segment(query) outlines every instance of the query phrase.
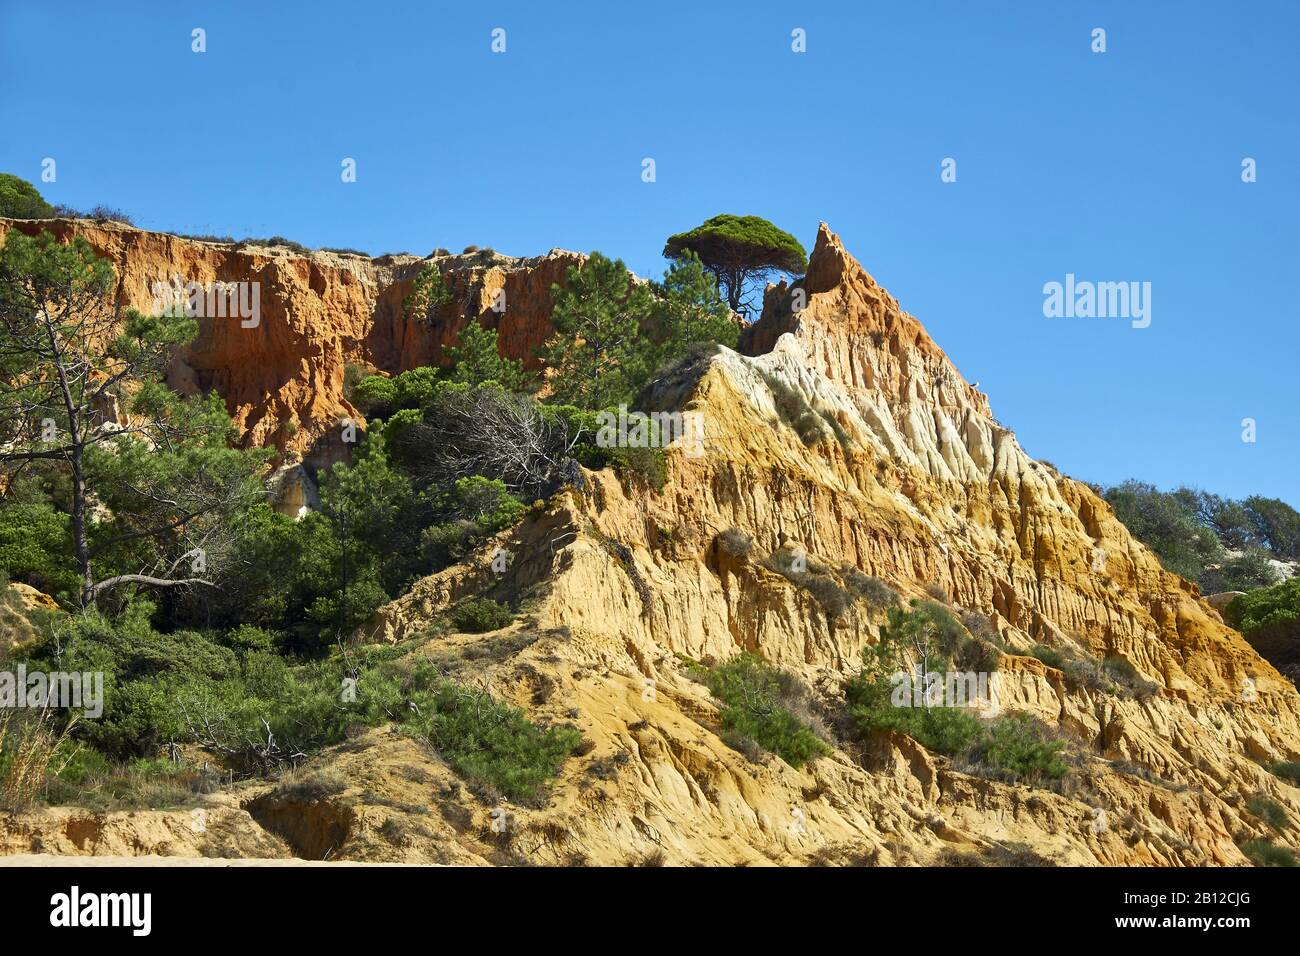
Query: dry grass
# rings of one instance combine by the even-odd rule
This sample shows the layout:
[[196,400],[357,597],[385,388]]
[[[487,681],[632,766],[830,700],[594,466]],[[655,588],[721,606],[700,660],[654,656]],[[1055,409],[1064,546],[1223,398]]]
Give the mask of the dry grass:
[[45,784],[57,751],[67,738],[75,722],[75,717],[60,733],[54,730],[52,715],[47,710],[34,714],[5,710],[0,716],[0,805],[8,809],[21,809],[30,805]]

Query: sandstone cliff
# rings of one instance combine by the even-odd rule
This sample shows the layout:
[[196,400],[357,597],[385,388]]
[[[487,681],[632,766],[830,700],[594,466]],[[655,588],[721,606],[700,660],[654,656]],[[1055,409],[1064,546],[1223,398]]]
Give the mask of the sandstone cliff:
[[[251,445],[274,445],[292,456],[323,465],[344,456],[338,441],[340,419],[364,420],[343,394],[347,365],[393,373],[442,361],[445,347],[455,344],[462,328],[472,317],[497,330],[502,354],[536,365],[534,350],[550,335],[550,288],[584,257],[559,250],[527,260],[487,253],[421,258],[404,255],[377,258],[320,251],[302,254],[283,247],[210,242],[136,229],[119,223],[84,220],[29,221],[0,219],[0,238],[12,227],[32,234],[44,228],[65,241],[79,235],[116,270],[115,302],[119,308],[154,309],[157,283],[259,282],[260,317],[256,327],[246,327],[235,318],[201,318],[199,338],[174,359],[168,381],[181,392],[215,390],[224,400],[245,442]],[[408,317],[402,305],[416,274],[428,263],[442,270],[453,299],[430,323]]]
[[[1021,843],[1059,864],[1242,865],[1241,839],[1262,836],[1296,847],[1296,831],[1270,832],[1245,809],[1248,797],[1263,792],[1300,820],[1300,792],[1265,771],[1260,763],[1300,757],[1300,697],[1184,580],[1167,573],[1089,488],[1030,458],[921,327],[861,268],[823,224],[804,281],[768,289],[763,316],[736,351],[706,356],[651,387],[647,407],[703,414],[703,455],[669,449],[670,478],[662,493],[624,487],[608,472],[592,473],[467,561],[428,578],[380,611],[358,639],[394,642],[544,719],[576,723],[591,743],[591,752],[569,761],[546,808],[511,808],[504,834],[438,759],[404,739],[377,732],[326,753],[314,766],[344,775],[351,786],[310,806],[297,806],[254,786],[233,813],[244,829],[246,813],[300,855],[419,861],[763,864],[935,862],[951,851],[995,860]],[[797,771],[771,755],[753,762],[721,741],[717,707],[685,661],[723,660],[746,648],[799,673],[819,692],[830,713],[881,621],[859,604],[838,619],[758,559],[792,541],[829,566],[849,565],[883,579],[909,597],[942,587],[955,607],[987,614],[1009,650],[1001,662],[1002,707],[1037,714],[1070,741],[1072,783],[1058,792],[991,780],[896,735],[865,749],[842,737],[835,752]],[[505,283],[514,316],[502,348],[521,358],[548,332],[545,289],[574,257],[563,253],[483,269],[457,261],[458,304],[437,328],[415,327],[400,318],[402,289],[420,262],[233,249],[83,222],[66,225],[116,257],[124,302],[139,304],[150,280],[176,268],[220,278],[261,276],[282,305],[259,338],[215,329],[183,359],[201,385],[219,389],[251,442],[275,440],[277,419],[292,413],[317,440],[347,407],[341,392],[344,362],[356,361],[393,371],[436,359],[458,321],[483,310],[495,283]],[[1026,653],[1037,642],[1126,661],[1159,690],[1145,700],[1081,687]],[[522,622],[490,636],[458,634],[436,624],[451,602],[488,589],[525,601]],[[779,406],[793,394],[828,424],[811,446],[783,421]],[[735,556],[718,547],[717,535],[734,526],[754,538],[754,554]],[[505,576],[491,571],[488,555],[500,544],[516,555]],[[380,838],[388,820],[400,821],[401,840]],[[68,822],[47,813],[52,834]]]
[[[923,330],[859,267],[824,225],[810,262],[803,310],[790,310],[796,289],[770,289],[763,318],[745,337],[750,357],[725,351],[655,386],[650,405],[704,414],[704,455],[673,454],[670,482],[661,494],[627,491],[607,474],[589,475],[589,491],[564,493],[501,543],[517,554],[511,585],[541,594],[525,646],[473,671],[503,695],[525,704],[542,679],[557,719],[569,708],[596,746],[596,767],[624,759],[626,773],[593,784],[590,767],[569,769],[552,812],[530,815],[530,825],[567,834],[561,849],[533,842],[528,857],[562,863],[566,851],[609,862],[660,850],[673,862],[933,861],[945,848],[980,854],[1022,842],[1058,863],[1190,865],[1242,863],[1238,840],[1260,834],[1242,810],[1247,796],[1260,791],[1300,813],[1300,795],[1258,766],[1300,752],[1300,703],[1294,689],[1180,579],[1164,571],[1090,489],[1029,458]],[[801,673],[832,700],[879,622],[858,611],[832,621],[811,597],[756,562],[786,540],[833,567],[847,562],[915,596],[938,584],[957,606],[988,614],[1012,651],[1002,663],[1004,707],[1032,712],[1063,731],[1076,754],[1075,791],[1056,794],[984,779],[899,738],[870,756],[840,751],[797,772],[773,757],[757,768],[719,741],[716,709],[681,659],[724,659],[745,648]],[[411,640],[450,602],[497,584],[482,560],[438,574],[379,612],[368,638]],[[1160,688],[1143,702],[1076,687],[1026,652],[1037,642],[1077,647],[1096,657],[1121,657]],[[846,441],[829,438],[810,447],[780,420],[773,389],[785,388],[837,423]],[[734,525],[757,542],[754,558],[731,558],[716,547],[715,535]],[[452,636],[429,639],[418,651],[444,661],[478,639]],[[633,559],[622,562],[610,541],[627,547]]]

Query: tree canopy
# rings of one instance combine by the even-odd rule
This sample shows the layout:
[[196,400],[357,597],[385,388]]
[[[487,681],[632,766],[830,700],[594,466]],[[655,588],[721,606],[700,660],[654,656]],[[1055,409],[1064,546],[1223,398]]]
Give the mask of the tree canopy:
[[1235,590],[1248,591],[1274,584],[1279,574],[1270,562],[1300,559],[1300,513],[1280,500],[1254,496],[1237,501],[1200,490],[1184,487],[1165,493],[1147,483],[1130,480],[1101,491],[1130,532],[1154,551],[1165,568],[1199,584],[1204,594]]
[[32,219],[49,218],[55,216],[55,211],[43,198],[40,193],[30,182],[8,173],[0,173],[0,216],[24,219]]
[[735,347],[740,330],[718,295],[717,285],[697,256],[687,251],[666,271],[662,282],[639,282],[621,262],[593,252],[583,268],[570,267],[566,285],[552,287],[554,332],[539,354],[550,371],[551,401],[595,410],[631,401],[658,371],[683,358],[694,346],[712,343]]
[[[208,564],[218,565],[227,551],[231,516],[261,495],[257,477],[265,455],[228,447],[231,424],[219,396],[182,398],[163,384],[163,371],[173,348],[191,340],[198,329],[195,320],[180,316],[146,316],[130,309],[120,318],[110,304],[114,270],[82,238],[65,245],[46,232],[34,238],[12,231],[0,247],[0,475],[5,491],[2,507],[25,507],[24,520],[37,523],[51,541],[66,542],[78,584],[73,602],[87,608],[108,590],[126,585],[165,587],[214,584]],[[70,578],[45,568],[44,579],[67,587]],[[44,502],[65,503],[66,524]]]
[[554,334],[540,352],[547,367],[552,370],[551,385],[553,401],[597,409],[628,400],[645,371],[645,358],[639,347],[642,341],[641,324],[651,313],[652,297],[648,284],[635,282],[622,260],[612,260],[594,252],[582,268],[570,267],[566,285],[552,287]]
[[705,268],[715,275],[733,312],[749,308],[755,285],[776,273],[803,274],[807,260],[807,252],[795,237],[760,217],[723,214],[710,218],[694,229],[668,237],[663,252],[665,257],[679,261],[688,252],[697,256]]

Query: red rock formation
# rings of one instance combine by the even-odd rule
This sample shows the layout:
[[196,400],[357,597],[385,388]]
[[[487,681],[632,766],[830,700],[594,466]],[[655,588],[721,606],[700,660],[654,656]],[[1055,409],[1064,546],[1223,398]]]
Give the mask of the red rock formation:
[[[260,316],[256,327],[247,327],[236,318],[201,319],[199,337],[174,360],[168,376],[173,387],[186,392],[213,389],[222,396],[246,445],[271,445],[321,464],[340,457],[338,421],[362,417],[343,395],[347,364],[393,373],[439,361],[471,317],[499,330],[501,354],[536,365],[534,351],[550,334],[550,285],[563,282],[569,266],[583,263],[583,256],[558,250],[528,260],[483,253],[424,260],[409,255],[377,259],[319,251],[301,255],[286,248],[208,242],[141,230],[118,223],[83,220],[26,221],[0,219],[0,238],[12,227],[32,235],[44,228],[65,241],[79,235],[113,264],[116,274],[115,302],[120,308],[154,309],[157,282],[255,282],[260,284]],[[402,303],[420,269],[432,261],[444,272],[454,300],[431,324],[405,317]],[[494,296],[504,290],[504,311],[493,311]]]

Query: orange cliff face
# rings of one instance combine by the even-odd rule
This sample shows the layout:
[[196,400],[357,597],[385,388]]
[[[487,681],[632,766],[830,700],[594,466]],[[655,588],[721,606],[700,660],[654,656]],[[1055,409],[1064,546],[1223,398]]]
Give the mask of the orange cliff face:
[[[552,806],[517,809],[530,860],[561,864],[579,850],[593,863],[621,864],[631,852],[662,852],[673,863],[935,862],[953,851],[1025,844],[1057,862],[1093,865],[1241,865],[1243,836],[1272,839],[1295,848],[1296,832],[1271,833],[1246,802],[1256,792],[1300,815],[1300,796],[1261,765],[1300,757],[1300,703],[1296,691],[1197,595],[1196,587],[1165,571],[1088,486],[1061,475],[1024,451],[915,319],[879,286],[824,224],[806,278],[768,289],[763,316],[745,332],[739,353],[721,348],[658,380],[647,392],[647,408],[700,412],[704,436],[698,450],[670,445],[668,479],[661,492],[624,485],[610,471],[588,473],[463,561],[417,582],[368,621],[358,640],[400,642],[428,659],[452,663],[461,678],[526,707],[540,720],[575,723],[596,749],[561,772]],[[582,257],[560,252],[525,261],[460,255],[441,260],[454,300],[430,325],[403,317],[402,301],[423,261],[240,248],[84,221],[16,225],[82,236],[115,264],[118,303],[148,308],[154,283],[178,274],[193,281],[260,281],[263,295],[258,327],[242,328],[237,320],[204,321],[203,335],[176,362],[172,384],[222,393],[247,442],[273,442],[324,461],[337,417],[352,414],[341,386],[347,362],[394,372],[436,361],[470,316],[500,327],[503,353],[523,360],[550,334],[549,286]],[[835,575],[848,567],[882,579],[907,599],[939,586],[957,610],[985,615],[1006,651],[998,657],[999,706],[1039,717],[1070,742],[1072,790],[1003,782],[926,751],[904,734],[883,741],[870,767],[851,745],[796,770],[775,757],[755,765],[721,738],[716,704],[687,661],[725,660],[742,649],[794,671],[838,707],[844,679],[859,669],[861,649],[877,638],[884,610],[857,602],[833,618],[811,593],[765,567],[763,557],[797,543]],[[528,615],[483,655],[482,639],[431,625],[454,603],[495,586],[537,595]],[[398,771],[425,759],[408,740],[379,733],[321,759],[349,775],[380,770],[386,820],[394,807],[420,800]],[[1124,661],[1150,686],[1150,694],[1115,692],[1074,679],[1028,655],[1037,642]],[[482,859],[471,832],[455,825],[413,850],[411,860]],[[782,418],[777,394],[795,397],[834,428],[810,442]],[[338,849],[337,859],[370,859],[376,851],[359,825]],[[732,527],[753,540],[752,554],[728,553],[718,536]],[[130,819],[118,816],[124,847],[145,845]],[[503,579],[491,562],[493,547],[515,555]],[[429,760],[431,779],[450,780],[447,765]],[[785,824],[797,807],[808,828],[795,833]],[[506,289],[507,311],[490,311],[496,289]],[[251,825],[244,852],[262,855]],[[287,436],[279,423],[292,417],[300,428]]]
[[[537,707],[536,688],[546,686],[546,718],[574,714],[596,760],[627,759],[628,773],[603,782],[596,815],[582,768],[565,769],[551,814],[592,859],[614,864],[647,832],[672,862],[806,862],[851,846],[873,862],[940,861],[953,849],[1024,843],[1056,862],[1087,865],[1242,865],[1241,840],[1266,837],[1293,847],[1295,832],[1272,834],[1247,806],[1257,792],[1300,814],[1300,795],[1261,765],[1300,756],[1300,696],[1184,582],[1165,571],[1092,490],[1028,456],[913,317],[904,314],[823,225],[803,284],[769,289],[763,317],[746,333],[741,354],[722,348],[664,375],[644,395],[647,410],[698,413],[703,440],[669,444],[667,482],[658,493],[594,472],[463,561],[417,582],[358,631],[358,639],[421,646],[421,653],[453,660],[465,636],[427,637],[452,604],[493,586],[539,595],[517,655],[472,670],[495,695]],[[907,599],[943,594],[978,629],[984,617],[999,639],[997,707],[1036,716],[1060,735],[1073,770],[1057,790],[1006,782],[927,751],[903,734],[872,742],[869,758],[852,743],[798,771],[775,758],[756,768],[720,739],[715,703],[689,662],[721,661],[747,650],[798,674],[841,713],[843,686],[886,621],[884,609],[857,601],[833,615],[811,591],[772,571],[763,560],[783,545],[800,547],[844,586],[852,569],[881,579]],[[1077,652],[1097,669],[1131,667],[1143,684],[1130,692],[1047,665],[1030,654],[1037,643]],[[784,825],[795,806],[809,823],[808,839],[793,839]],[[490,565],[498,545],[515,556],[503,579]],[[721,544],[729,528],[753,544],[736,551]],[[805,427],[812,416],[837,425],[818,436]]]
[[849,387],[874,390],[890,402],[908,403],[912,386],[926,380],[937,387],[936,399],[943,405],[963,404],[991,418],[987,397],[965,382],[916,318],[903,311],[896,300],[872,278],[844,248],[838,237],[822,222],[805,277],[793,288],[784,282],[767,288],[762,316],[746,333],[738,349],[745,354],[756,355],[771,351],[779,335],[792,331],[804,346],[810,361],[832,380]]
[[343,394],[346,365],[392,373],[440,362],[470,317],[498,330],[502,355],[536,366],[534,351],[550,334],[550,285],[564,282],[568,267],[582,264],[584,256],[559,250],[527,260],[489,254],[450,256],[438,259],[454,301],[429,322],[406,317],[403,302],[417,273],[430,261],[402,255],[378,259],[320,251],[302,254],[274,246],[239,246],[145,231],[119,223],[84,220],[0,220],[0,238],[12,227],[30,235],[46,229],[65,242],[78,235],[112,263],[116,273],[115,304],[121,308],[155,311],[159,284],[257,283],[257,321],[249,317],[201,318],[197,340],[176,356],[168,373],[169,383],[183,393],[214,390],[222,397],[246,445],[276,445],[283,452],[323,465],[342,457],[339,421],[363,419]]
[[[803,282],[769,287],[762,318],[747,331],[740,350],[753,355],[784,351],[798,356],[789,362],[833,386],[833,394],[824,400],[864,449],[839,461],[853,485],[873,495],[883,493],[900,514],[899,526],[918,525],[912,555],[900,556],[897,549],[913,536],[889,532],[890,566],[878,568],[886,578],[908,577],[944,587],[959,605],[988,612],[1029,639],[1074,638],[1096,656],[1117,655],[1159,678],[1172,694],[1197,698],[1203,692],[1236,696],[1244,688],[1266,683],[1292,703],[1294,690],[1203,602],[1195,585],[1163,570],[1154,555],[1132,537],[1094,490],[1025,454],[1013,433],[994,418],[985,395],[967,383],[927,332],[849,254],[823,222]],[[836,530],[828,546],[869,565],[878,560],[860,551],[852,533]]]

